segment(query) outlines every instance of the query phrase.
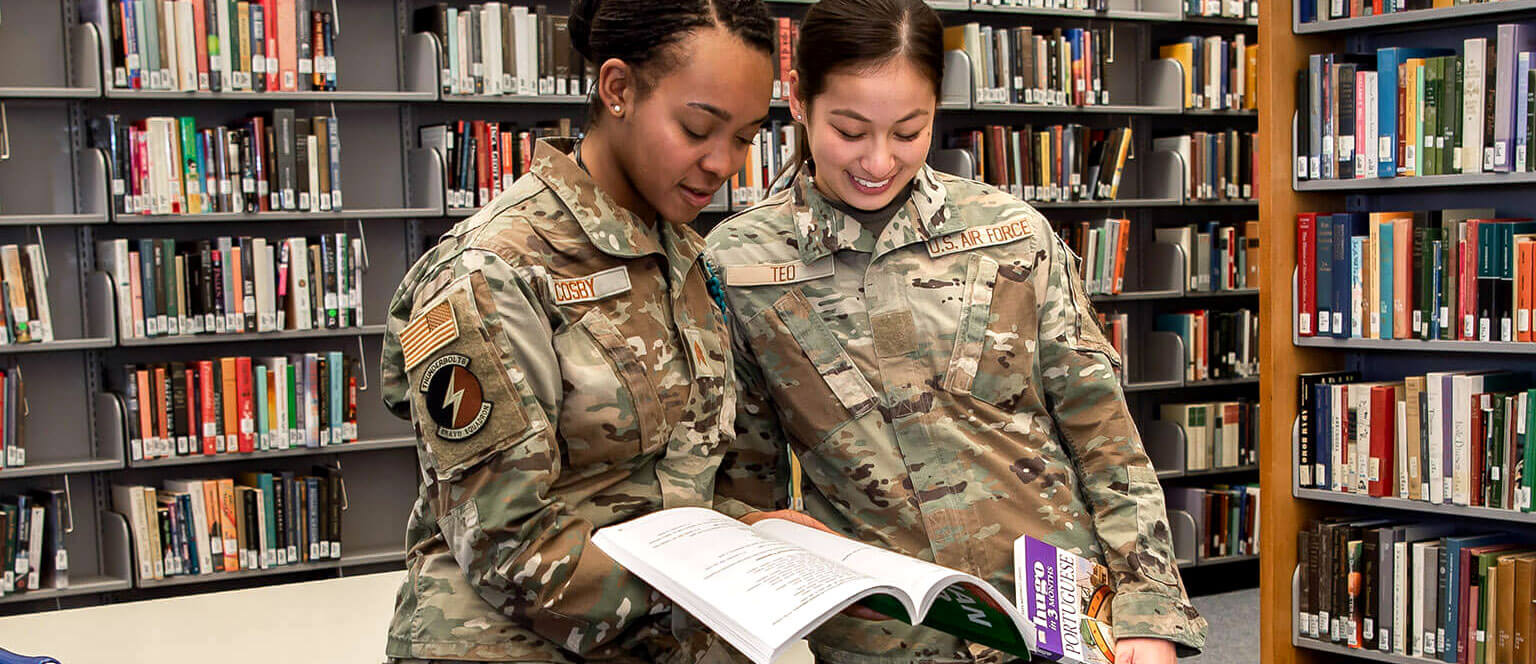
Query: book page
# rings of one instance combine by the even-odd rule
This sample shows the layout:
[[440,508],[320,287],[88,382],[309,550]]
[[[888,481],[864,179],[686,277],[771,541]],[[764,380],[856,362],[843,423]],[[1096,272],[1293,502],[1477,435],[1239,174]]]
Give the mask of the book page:
[[704,508],[674,508],[598,530],[593,539],[611,558],[653,586],[756,662],[767,664],[787,646],[833,614],[869,594],[897,591],[872,577],[818,556],[794,543],[768,537],[731,518]]
[[868,607],[904,622],[924,625],[1026,658],[1033,648],[1033,631],[1027,628],[1022,615],[1010,607],[1006,598],[984,581],[966,573],[781,519],[766,519],[753,525],[753,529],[776,539],[795,543],[829,560],[896,586],[915,601],[916,617],[907,613],[909,608],[883,597],[871,597],[862,602]]

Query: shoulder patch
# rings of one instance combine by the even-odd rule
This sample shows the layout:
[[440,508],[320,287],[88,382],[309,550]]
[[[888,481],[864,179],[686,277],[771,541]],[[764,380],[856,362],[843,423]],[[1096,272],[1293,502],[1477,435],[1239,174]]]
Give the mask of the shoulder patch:
[[448,344],[458,337],[459,333],[456,319],[449,300],[445,298],[414,318],[398,335],[402,351],[406,370],[410,370],[436,350]]
[[580,277],[563,279],[550,278],[556,304],[562,305],[600,300],[615,295],[630,291],[631,283],[626,266],[623,265]]
[[1031,232],[1027,218],[1021,218],[991,225],[972,227],[930,239],[926,243],[930,257],[938,257],[962,251],[1014,242],[1029,236]]
[[753,286],[787,284],[832,276],[835,270],[833,258],[826,257],[810,265],[797,261],[748,265],[725,266],[725,281],[727,286]]

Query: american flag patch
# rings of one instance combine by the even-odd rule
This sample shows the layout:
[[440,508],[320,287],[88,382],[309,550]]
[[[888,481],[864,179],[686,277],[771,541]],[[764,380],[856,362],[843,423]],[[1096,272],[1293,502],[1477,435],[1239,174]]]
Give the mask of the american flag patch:
[[459,334],[452,307],[448,299],[444,299],[411,321],[399,334],[400,342],[406,370],[409,370],[426,358],[434,351],[456,339]]

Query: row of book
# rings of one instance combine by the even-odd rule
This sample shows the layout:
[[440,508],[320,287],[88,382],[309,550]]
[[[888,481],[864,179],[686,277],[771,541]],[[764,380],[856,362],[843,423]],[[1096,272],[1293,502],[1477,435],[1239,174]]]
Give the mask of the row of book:
[[1218,402],[1166,403],[1159,407],[1159,420],[1179,426],[1185,438],[1185,472],[1235,468],[1254,465],[1258,462],[1258,429],[1260,405],[1245,399]]
[[445,160],[447,177],[446,192],[447,205],[451,208],[471,208],[484,206],[510,186],[514,180],[530,170],[534,146],[542,138],[571,135],[570,119],[562,119],[557,122],[542,123],[522,130],[514,122],[463,120],[422,126],[418,130],[418,139],[422,148],[434,148]]
[[1080,269],[1086,290],[1090,295],[1105,294],[1120,294],[1123,289],[1126,258],[1130,241],[1130,219],[1109,218],[1095,221],[1083,221],[1074,234],[1078,244],[1069,244],[1081,259]]
[[8,244],[0,245],[0,306],[4,315],[4,327],[0,331],[0,345],[50,341],[54,340],[50,298],[46,286],[46,262],[41,245],[35,243],[22,245]]
[[284,330],[335,329],[361,326],[363,317],[361,287],[364,255],[361,237],[339,233],[271,240],[247,236],[180,242],[169,238],[114,239],[97,241],[97,266],[109,276],[115,292],[118,335],[123,339],[202,334],[233,334]]
[[1365,381],[1355,371],[1301,374],[1297,473],[1300,486],[1362,495],[1525,512],[1532,511],[1532,468],[1536,468],[1536,445],[1530,444],[1536,423],[1528,420],[1536,408],[1526,409],[1533,383],[1529,374],[1504,371],[1440,371],[1388,381]]
[[1166,509],[1183,511],[1191,516],[1196,528],[1196,553],[1199,561],[1229,557],[1258,555],[1260,551],[1259,538],[1259,513],[1260,487],[1255,484],[1224,485],[1219,483],[1210,488],[1164,487]]
[[1389,212],[1299,213],[1297,221],[1297,334],[1349,338],[1503,341],[1510,342],[1536,341],[1533,312],[1536,308],[1536,221],[1495,218],[1493,208]]
[[1303,0],[1298,3],[1300,22],[1308,23],[1324,20],[1378,16],[1399,12],[1446,8],[1457,5],[1499,2],[1504,0]]
[[357,391],[360,367],[358,358],[334,351],[260,357],[228,356],[198,361],[124,365],[109,381],[122,397],[131,459],[135,461],[174,457],[207,456],[343,444],[357,440]]
[[1117,198],[1123,170],[1131,151],[1132,131],[1130,127],[1102,130],[1075,124],[1036,127],[1029,125],[1017,127],[993,125],[952,135],[947,147],[967,150],[977,166],[975,179],[993,185],[1025,200],[1040,201],[1113,200]]
[[1158,314],[1154,320],[1154,330],[1176,334],[1184,345],[1184,379],[1189,382],[1258,376],[1258,314],[1253,310],[1242,308],[1234,311],[1215,311],[1200,309]]
[[1106,77],[1113,58],[1113,37],[1109,28],[1055,28],[1048,34],[1036,34],[1031,27],[1002,28],[968,23],[944,28],[944,48],[949,51],[965,51],[971,63],[971,78],[975,101],[979,103],[1032,104],[1063,106],[1103,105],[1111,103]]
[[333,5],[313,0],[81,0],[81,19],[94,23],[111,42],[111,86],[116,89],[195,91],[291,91],[337,89],[336,41],[339,31]]
[[544,3],[529,7],[499,1],[455,6],[440,2],[416,10],[413,16],[414,30],[437,35],[442,94],[454,95],[584,95],[597,73],[592,63],[585,61],[570,39],[567,16],[550,13]]
[[1196,131],[1189,134],[1153,138],[1153,150],[1178,153],[1182,161],[1185,191],[1185,199],[1193,201],[1220,201],[1257,200],[1256,158],[1257,133],[1229,130],[1213,132]]
[[1469,532],[1450,522],[1412,523],[1380,518],[1336,517],[1311,522],[1298,533],[1300,637],[1455,664],[1521,663],[1531,661],[1533,630],[1532,598],[1536,598],[1536,547],[1513,534]]
[[1307,68],[1298,73],[1297,179],[1360,179],[1489,172],[1536,172],[1536,151],[1528,149],[1536,122],[1536,99],[1530,99],[1532,64],[1536,51],[1536,28],[1519,24],[1500,24],[1494,36],[1467,38],[1457,49],[1390,47],[1368,54],[1311,54]]
[[1109,0],[973,0],[972,7],[1005,7],[1084,10],[1104,12],[1109,10]]
[[65,541],[66,524],[74,521],[65,513],[71,508],[64,489],[39,489],[26,493],[0,498],[0,582],[0,596],[32,590],[69,588],[69,559]]
[[340,558],[345,491],[339,466],[315,465],[308,476],[289,471],[241,472],[232,478],[165,480],[160,487],[141,485],[112,485],[112,510],[124,516],[129,525],[138,580],[145,581],[177,576],[264,569]]
[[1256,0],[1183,0],[1183,9],[1186,17],[1201,17],[1243,19],[1257,19],[1260,11],[1260,3]]
[[1217,292],[1257,288],[1259,284],[1259,225],[1257,221],[1245,221],[1241,227],[1213,221],[1207,223],[1154,229],[1154,241],[1179,247],[1185,258],[1184,265],[1185,290],[1189,292]]
[[755,203],[765,197],[781,171],[793,162],[796,143],[797,124],[774,120],[767,123],[758,133],[749,147],[744,165],[730,180],[725,191],[717,192],[715,203],[723,202],[724,194],[728,194],[731,204],[737,208]]
[[342,210],[340,132],[336,116],[297,117],[292,109],[274,109],[268,118],[257,114],[236,125],[198,128],[193,117],[150,117],[132,123],[113,113],[91,121],[92,145],[105,151],[110,164],[114,211],[119,214],[155,215],[284,211],[326,212]]
[[1256,110],[1258,101],[1257,68],[1258,44],[1249,44],[1246,35],[1240,33],[1229,39],[1219,36],[1189,36],[1177,42],[1159,46],[1159,57],[1172,59],[1180,63],[1184,76],[1184,93],[1183,107],[1187,109],[1222,110]]

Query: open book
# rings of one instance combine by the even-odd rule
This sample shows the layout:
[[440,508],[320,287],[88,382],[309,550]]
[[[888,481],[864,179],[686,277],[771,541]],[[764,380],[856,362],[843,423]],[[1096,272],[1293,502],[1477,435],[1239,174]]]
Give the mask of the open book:
[[[1031,593],[1045,612],[1036,626],[992,586],[974,576],[780,519],[766,519],[750,526],[705,508],[673,508],[598,530],[592,540],[610,557],[667,596],[757,664],[769,664],[801,638],[850,605],[858,603],[899,620],[940,630],[1023,658],[1035,651],[1037,637],[1061,647],[1063,617],[1057,591],[1066,584],[1030,585]],[[1061,654],[1042,651],[1038,654],[1060,660]],[[1074,607],[1079,603],[1079,594],[1072,594]]]

